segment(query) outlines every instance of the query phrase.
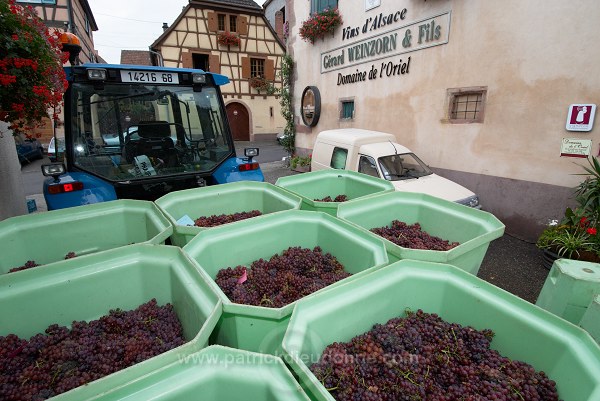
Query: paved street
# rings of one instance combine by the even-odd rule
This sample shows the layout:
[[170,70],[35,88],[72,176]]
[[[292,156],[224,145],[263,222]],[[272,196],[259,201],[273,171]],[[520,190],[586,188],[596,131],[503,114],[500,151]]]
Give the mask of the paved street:
[[[532,244],[513,237],[508,233],[501,238],[491,242],[479,272],[479,277],[501,288],[534,304],[549,272],[542,265],[542,253]],[[259,159],[266,181],[274,184],[280,177],[298,173],[292,171],[284,165],[280,158],[286,153],[273,141],[255,143],[243,142],[235,144],[239,155],[243,155],[243,147],[250,146],[258,146],[261,150]],[[37,161],[30,165],[24,166],[22,170],[24,181],[28,181],[26,188],[34,181],[39,179],[39,192],[41,192],[42,177],[40,168],[41,162]],[[39,213],[46,210],[45,203],[41,194],[31,194],[26,198],[35,199]]]

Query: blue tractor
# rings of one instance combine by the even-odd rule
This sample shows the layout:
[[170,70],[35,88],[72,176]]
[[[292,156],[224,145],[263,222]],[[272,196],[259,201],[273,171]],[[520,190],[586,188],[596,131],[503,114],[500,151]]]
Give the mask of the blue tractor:
[[56,155],[62,162],[43,165],[42,170],[46,177],[43,192],[49,210],[77,206],[123,198],[153,200],[171,191],[244,180],[265,181],[258,163],[252,160],[258,153],[258,148],[246,148],[243,157],[237,157],[233,139],[219,86],[230,82],[226,76],[194,69],[102,64],[84,64],[65,68],[69,85],[64,97],[64,153]]

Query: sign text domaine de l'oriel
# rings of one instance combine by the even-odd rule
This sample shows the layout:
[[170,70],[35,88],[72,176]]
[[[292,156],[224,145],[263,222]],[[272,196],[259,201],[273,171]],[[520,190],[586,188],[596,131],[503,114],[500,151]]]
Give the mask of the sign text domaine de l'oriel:
[[[378,33],[374,35],[328,51],[321,54],[321,74],[328,73],[350,67],[357,66],[354,71],[346,73],[338,72],[337,77],[337,85],[346,85],[380,78],[404,75],[409,73],[411,57],[401,58],[391,61],[374,62],[378,60],[448,43],[449,37],[450,11],[409,24],[398,26],[406,20],[407,8],[388,14],[381,13],[374,17],[367,18],[362,26],[346,27],[342,30],[343,41],[350,40],[366,35]],[[368,67],[357,67],[367,63],[373,63]]]

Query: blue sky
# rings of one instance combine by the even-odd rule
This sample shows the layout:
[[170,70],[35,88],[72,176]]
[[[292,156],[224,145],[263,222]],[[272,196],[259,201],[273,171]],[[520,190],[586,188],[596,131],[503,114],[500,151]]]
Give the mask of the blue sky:
[[95,47],[99,52],[100,56],[110,63],[120,63],[121,50],[146,50],[163,32],[162,27],[163,21],[171,25],[184,7],[188,4],[188,0],[88,0],[99,29],[93,33]]

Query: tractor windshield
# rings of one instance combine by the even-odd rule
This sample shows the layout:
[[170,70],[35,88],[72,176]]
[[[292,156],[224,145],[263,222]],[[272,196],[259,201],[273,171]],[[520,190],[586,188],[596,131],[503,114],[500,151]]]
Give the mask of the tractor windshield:
[[196,172],[206,172],[213,169],[234,152],[230,134],[226,130],[226,120],[217,89],[211,86],[204,86],[201,91],[194,91],[191,86],[153,85],[106,83],[100,86],[90,83],[73,83],[70,105],[72,118],[70,127],[73,165],[110,181],[118,181]]

